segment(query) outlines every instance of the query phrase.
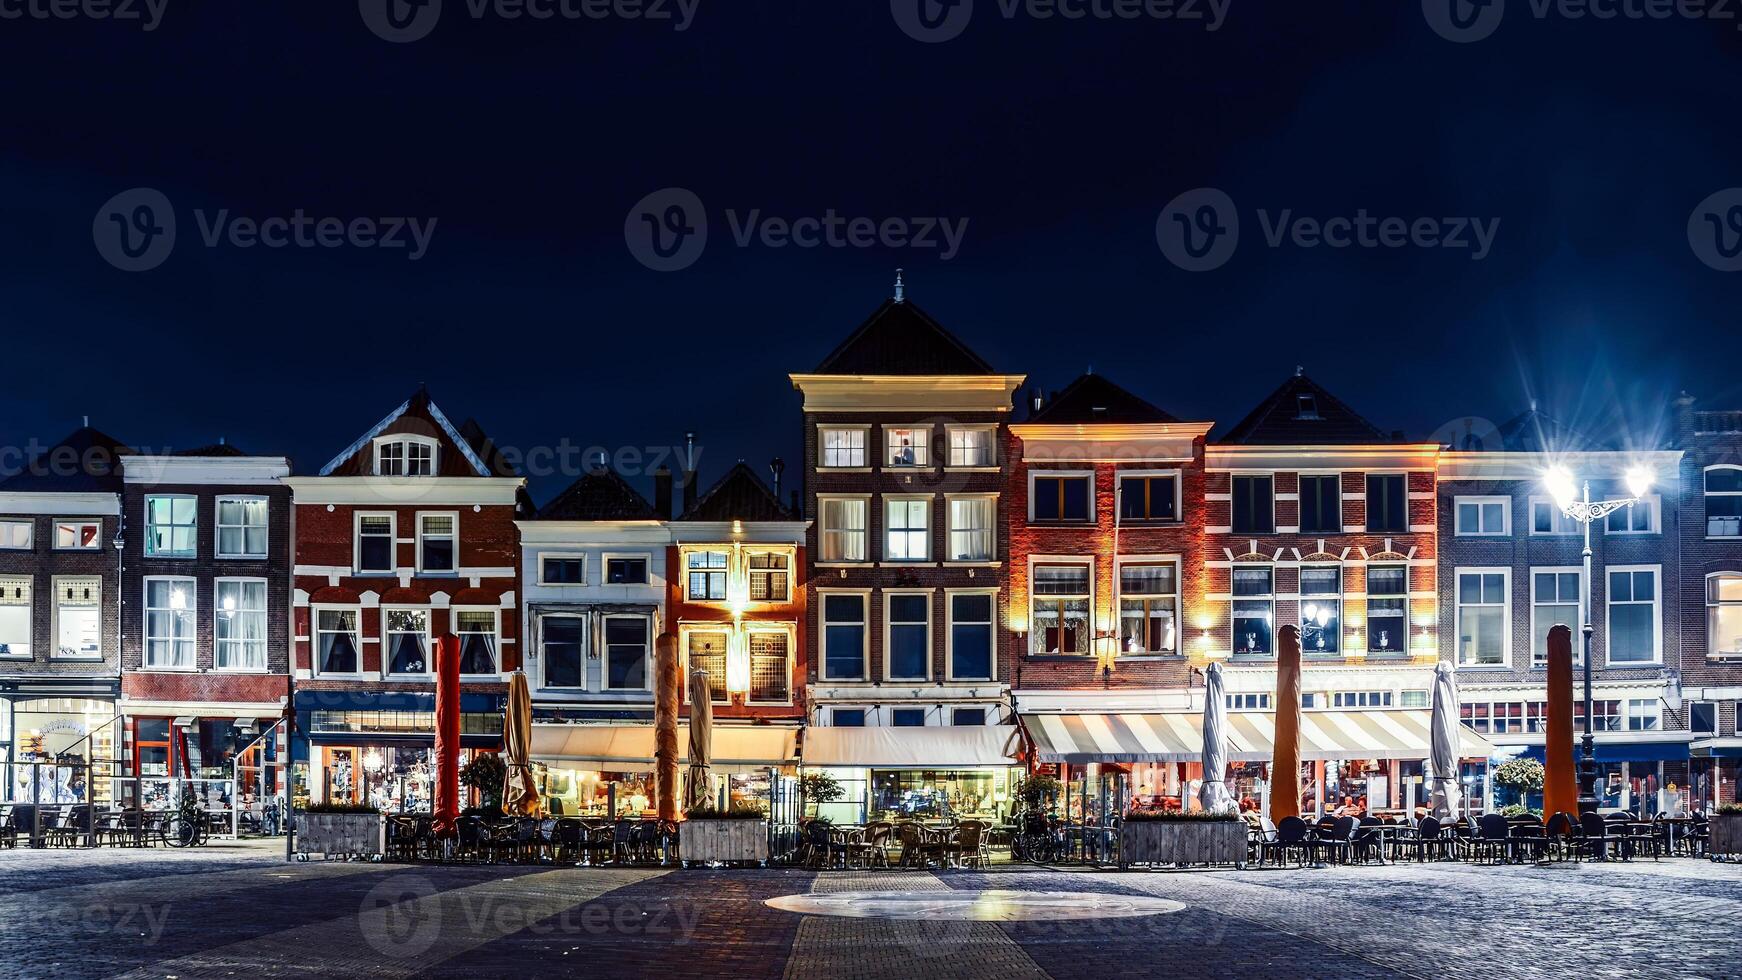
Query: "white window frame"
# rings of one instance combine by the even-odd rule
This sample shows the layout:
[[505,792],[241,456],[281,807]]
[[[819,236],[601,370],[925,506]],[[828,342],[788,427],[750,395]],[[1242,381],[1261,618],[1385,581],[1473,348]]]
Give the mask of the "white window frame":
[[[1303,656],[1341,657],[1352,651],[1348,650],[1346,609],[1347,575],[1345,567],[1339,563],[1315,562],[1301,564],[1297,569],[1296,602]],[[1306,641],[1306,618],[1305,607],[1309,602],[1322,603],[1329,600],[1335,602],[1336,627],[1334,634],[1337,649],[1321,653],[1308,648]],[[1333,593],[1306,593],[1300,583],[1307,571],[1334,570],[1337,576],[1337,591]]]
[[[358,678],[364,676],[363,618],[361,605],[333,604],[311,604],[311,676],[330,678]],[[342,632],[337,630],[322,630],[319,614],[326,611],[355,614],[356,629],[352,632],[353,648],[356,653],[356,670],[352,672],[330,672],[322,669],[322,638],[325,634]]]
[[[946,469],[960,471],[998,471],[999,465],[998,428],[994,425],[945,425],[946,454],[944,460]],[[962,433],[981,433],[985,435],[990,459],[981,463],[956,463],[957,455],[956,435]]]
[[[1347,526],[1343,511],[1345,495],[1342,485],[1343,472],[1336,470],[1302,470],[1296,472],[1296,490],[1294,495],[1297,515],[1295,527],[1297,532],[1303,534],[1344,534]],[[1304,491],[1301,483],[1307,479],[1331,479],[1335,485],[1337,496],[1336,527],[1328,529],[1307,529],[1304,522],[1305,506]],[[1276,496],[1273,483],[1273,510]]]
[[[198,579],[188,576],[155,575],[142,577],[141,605],[144,611],[142,634],[141,661],[142,669],[156,671],[193,672],[199,667],[198,603]],[[188,600],[187,619],[193,634],[183,641],[172,635],[164,637],[154,635],[151,631],[152,612],[174,612],[173,607],[155,607],[150,604],[152,585],[165,582],[173,592],[178,585],[186,588]],[[153,661],[151,650],[154,641],[164,641],[172,644],[186,642],[190,652],[187,665],[164,664]]]
[[[1277,506],[1280,496],[1278,474],[1273,470],[1263,472],[1237,472],[1229,474],[1229,521],[1230,533],[1250,535],[1269,535],[1283,533],[1277,521]],[[1243,530],[1234,526],[1235,511],[1236,485],[1241,479],[1268,479],[1271,487],[1268,530]],[[1298,492],[1296,496],[1298,502]]]
[[[433,612],[428,605],[384,605],[379,608],[380,624],[380,675],[385,680],[427,680],[434,676],[435,661]],[[424,640],[426,669],[423,673],[396,672],[391,669],[393,648],[392,637],[406,631],[390,632],[388,621],[389,614],[395,612],[420,612],[424,618]]]
[[[588,582],[588,565],[586,552],[564,552],[544,551],[537,553],[536,562],[537,584],[542,587],[557,588],[573,588],[586,586]],[[554,582],[545,578],[545,562],[548,558],[564,561],[579,561],[581,565],[581,579],[575,582]]]
[[[378,436],[372,440],[371,455],[371,471],[373,475],[405,479],[434,477],[440,473],[440,442],[432,437],[407,433],[395,433]],[[405,448],[401,463],[409,471],[411,458],[410,448],[414,445],[429,448],[429,473],[387,473],[383,471],[383,450],[387,445],[404,444]]]
[[[1025,655],[1036,657],[1091,657],[1095,655],[1094,644],[1096,629],[1096,560],[1093,556],[1031,555],[1029,559],[1027,590],[1029,608],[1028,623],[1029,627]],[[1035,609],[1039,598],[1035,589],[1037,567],[1053,565],[1079,565],[1087,570],[1087,617],[1088,649],[1081,651],[1060,651],[1056,653],[1044,648],[1044,644],[1037,646],[1044,631],[1035,623]],[[1045,598],[1057,600],[1060,596],[1049,596]]]
[[[1602,530],[1605,535],[1616,537],[1636,537],[1654,535],[1662,533],[1661,514],[1661,495],[1654,493],[1641,498],[1631,506],[1619,508],[1603,519]],[[1609,521],[1618,515],[1626,515],[1629,523],[1640,508],[1644,508],[1648,516],[1648,527],[1643,530],[1610,530]]]
[[[862,565],[870,562],[869,534],[872,494],[817,494],[818,553],[817,563],[825,566],[834,565]],[[832,527],[826,523],[827,504],[833,501],[859,502],[863,525],[857,529]],[[830,549],[828,543],[831,535],[838,535],[848,540],[856,534],[861,544],[859,558],[829,557]]]
[[[870,433],[871,426],[863,424],[817,424],[817,469],[837,472],[869,472],[872,449]],[[832,432],[858,433],[860,443],[857,462],[839,463],[829,463],[828,435]],[[854,447],[832,450],[838,453],[851,453]]]
[[1453,569],[1453,589],[1454,625],[1452,641],[1456,645],[1463,634],[1462,623],[1465,605],[1461,598],[1461,576],[1466,575],[1500,575],[1502,579],[1502,598],[1498,604],[1478,603],[1472,605],[1484,608],[1496,606],[1502,610],[1501,635],[1503,644],[1499,663],[1483,664],[1473,660],[1467,660],[1461,647],[1454,650],[1454,661],[1459,669],[1510,669],[1512,662],[1512,630],[1513,610],[1511,568],[1503,566],[1458,566]]
[[[460,538],[460,515],[458,511],[418,511],[415,515],[415,558],[417,574],[421,576],[457,576],[461,565],[459,544]],[[452,519],[452,529],[448,536],[452,538],[452,569],[430,569],[425,567],[425,539],[431,537],[440,538],[444,535],[426,535],[425,520],[432,517]]]
[[[930,727],[930,711],[927,707],[918,705],[897,703],[889,705],[887,727]],[[896,724],[897,714],[906,712],[917,712],[921,715],[919,725]]]
[[[817,588],[817,635],[818,657],[817,665],[819,681],[834,681],[842,683],[868,683],[875,679],[869,668],[872,626],[873,621],[870,617],[871,589],[857,589]],[[828,640],[827,597],[833,595],[854,595],[860,598],[862,606],[860,625],[861,629],[860,671],[858,677],[831,677],[828,673]]]
[[[29,551],[34,549],[34,521],[27,519],[9,519],[0,520],[0,550],[11,551]],[[16,536],[14,532],[18,528],[23,528],[23,544],[18,544],[11,543]]]
[[[587,666],[593,646],[594,640],[590,616],[585,612],[570,609],[550,610],[538,609],[534,614],[539,665],[539,681],[541,689],[557,691],[588,691]],[[580,638],[578,684],[557,686],[551,682],[546,671],[549,659],[546,647],[545,623],[552,619],[574,620],[578,625]],[[603,673],[601,669],[601,685],[603,681]]]
[[1742,465],[1730,464],[1716,464],[1705,467],[1702,471],[1701,487],[1702,503],[1702,511],[1705,521],[1705,537],[1709,540],[1727,540],[1731,541],[1742,539],[1742,519],[1739,519],[1739,530],[1737,534],[1715,535],[1711,533],[1711,517],[1709,503],[1713,497],[1733,497],[1742,496],[1742,491],[1711,491],[1707,489],[1710,474],[1717,470],[1742,470]]
[[[996,682],[999,676],[999,646],[1000,632],[998,626],[999,613],[998,604],[1000,590],[996,588],[973,588],[969,589],[944,589],[945,647],[945,678],[952,682]],[[953,603],[957,596],[983,595],[990,598],[989,644],[989,665],[990,677],[964,677],[956,674],[953,645],[955,621]],[[966,625],[978,625],[978,621],[968,621]]]
[[[904,424],[898,423],[886,423],[881,428],[882,443],[881,468],[896,470],[911,470],[930,469],[935,467],[935,459],[933,441],[934,428],[931,424],[919,423]],[[915,461],[911,463],[895,462],[892,435],[897,432],[911,432],[914,436]]]
[[[1276,659],[1279,652],[1279,625],[1277,621],[1277,598],[1276,565],[1264,562],[1241,562],[1230,566],[1229,595],[1230,657],[1238,660],[1263,661]],[[1270,651],[1263,653],[1241,653],[1238,649],[1238,638],[1234,628],[1236,617],[1234,608],[1242,602],[1253,603],[1267,603],[1269,607],[1270,637],[1269,641]],[[1271,590],[1266,594],[1242,595],[1234,591],[1235,573],[1241,570],[1254,568],[1269,571]]]
[[36,645],[34,633],[34,577],[29,575],[0,575],[0,595],[11,590],[18,593],[11,602],[5,603],[4,608],[24,610],[24,652],[14,652],[0,656],[0,660],[16,660],[29,661],[34,659]]
[[[1183,615],[1183,562],[1181,556],[1174,554],[1159,554],[1155,555],[1121,555],[1116,558],[1112,585],[1113,593],[1112,611],[1115,622],[1115,637],[1123,632],[1123,604],[1125,597],[1123,590],[1123,566],[1128,565],[1172,565],[1175,591],[1172,595],[1174,602],[1174,630],[1175,648],[1171,651],[1139,650],[1128,654],[1121,648],[1118,655],[1180,657],[1185,653],[1186,627]],[[1155,598],[1150,595],[1142,598]]]
[[[359,576],[384,576],[398,574],[398,537],[397,514],[392,511],[358,511],[353,514],[353,572]],[[361,563],[362,541],[361,527],[364,519],[384,517],[388,519],[390,531],[388,535],[392,567],[385,569],[365,569]]]
[[[1539,669],[1546,666],[1546,646],[1541,659],[1537,657],[1535,642],[1538,624],[1538,606],[1545,604],[1540,602],[1536,592],[1536,575],[1541,574],[1559,575],[1571,573],[1580,576],[1579,595],[1575,603],[1575,619],[1582,619],[1583,606],[1587,592],[1587,585],[1583,580],[1582,566],[1530,566],[1529,571],[1528,598],[1530,611],[1531,667]],[[1583,624],[1576,624],[1572,626],[1575,635],[1572,645],[1572,660],[1575,666],[1583,663],[1583,645],[1577,636]],[[1566,605],[1560,602],[1553,602],[1546,605]]]
[[[883,681],[890,683],[930,683],[933,673],[934,636],[936,612],[934,608],[934,589],[887,589],[882,592],[883,664]],[[926,614],[925,637],[924,672],[921,676],[908,676],[896,677],[892,670],[892,646],[893,628],[897,623],[892,619],[893,599],[918,597],[924,599]],[[912,621],[902,621],[901,625],[912,626]]]
[[[1183,471],[1177,469],[1137,469],[1117,470],[1113,473],[1115,496],[1116,519],[1120,521],[1132,521],[1144,526],[1177,524],[1183,522]],[[1123,494],[1123,481],[1130,479],[1172,478],[1173,482],[1173,518],[1125,518],[1122,514]]]
[[[1500,495],[1454,495],[1453,502],[1454,537],[1509,537],[1511,533],[1511,497]],[[1497,530],[1492,530],[1482,526],[1482,506],[1497,503],[1501,508],[1501,527]],[[1477,527],[1473,529],[1466,527],[1462,521],[1461,507],[1466,504],[1475,506],[1477,510]]]
[[784,669],[786,696],[784,700],[773,701],[755,699],[752,695],[754,690],[745,692],[745,704],[753,706],[784,706],[794,704],[794,658],[796,654],[797,632],[796,623],[748,622],[744,624],[745,650],[753,679],[755,662],[750,650],[751,638],[758,634],[782,635],[785,639],[785,664]]
[[[1663,731],[1662,703],[1656,698],[1624,698],[1622,704],[1624,717],[1622,730],[1631,731]],[[1635,718],[1649,717],[1653,723],[1648,726],[1634,727]],[[1640,711],[1642,705],[1646,710]]]
[[[271,610],[270,583],[265,577],[216,577],[213,582],[213,631],[212,635],[213,671],[226,673],[259,674],[268,672],[271,645],[270,632],[272,623]],[[219,619],[224,612],[221,593],[226,584],[256,584],[261,586],[262,606],[258,611],[261,615],[264,628],[259,642],[260,656],[258,667],[244,666],[224,666],[222,654],[226,642],[245,649],[247,642],[239,639],[225,640],[220,637],[218,629]],[[238,612],[253,612],[239,609]]]
[[[151,560],[178,561],[196,559],[198,555],[199,525],[199,500],[197,495],[181,493],[153,493],[143,496],[144,522],[145,526],[142,544],[142,556]],[[184,528],[190,531],[191,548],[185,552],[168,552],[160,553],[152,551],[153,529],[158,526],[152,522],[153,501],[167,500],[173,517],[176,501],[185,501],[192,505],[192,523],[187,525],[171,524],[167,525],[172,537],[175,529]]]
[[458,627],[460,614],[489,614],[492,618],[492,626],[490,634],[493,638],[494,671],[486,673],[472,673],[462,672],[462,678],[498,678],[503,674],[502,613],[501,608],[481,605],[461,605],[450,607],[449,614],[450,630],[459,642],[463,653],[463,636],[472,634],[461,632]]
[[[687,547],[680,550],[681,569],[685,602],[699,604],[724,604],[729,601],[733,590],[734,566],[734,549],[729,545],[704,545],[693,547]],[[690,560],[694,555],[717,554],[724,556],[724,564],[718,568],[704,567],[696,571],[709,576],[720,574],[723,583],[722,594],[716,598],[695,595],[691,590],[691,573]]]
[[[1411,566],[1406,562],[1378,560],[1369,563],[1364,570],[1364,608],[1359,629],[1361,636],[1360,648],[1368,655],[1383,657],[1401,657],[1410,655],[1411,600],[1410,596]],[[1387,601],[1401,600],[1403,608],[1402,623],[1402,650],[1378,650],[1374,645],[1375,632],[1373,628],[1375,600]],[[1377,569],[1401,569],[1404,584],[1402,593],[1374,593],[1372,583],[1372,572]],[[1344,615],[1346,634],[1350,627],[1347,615],[1347,602],[1345,601]],[[1345,572],[1345,600],[1349,599]]]
[[[931,495],[886,494],[881,497],[884,505],[882,561],[891,564],[923,564],[933,562],[932,530],[936,499]],[[909,519],[907,505],[921,504],[924,515],[922,524],[918,526],[903,524],[898,530],[894,522],[892,508],[896,505],[902,505],[903,519]],[[922,547],[922,553],[916,556],[911,554],[905,557],[893,557],[893,535],[900,533],[910,546],[916,535]]]
[[[1636,565],[1608,565],[1603,568],[1604,582],[1604,660],[1606,666],[1623,667],[1654,666],[1663,664],[1663,581],[1662,566],[1657,564],[1640,564]],[[1652,624],[1652,659],[1619,661],[1613,660],[1614,640],[1615,635],[1612,622],[1613,608],[1619,605],[1640,605],[1639,601],[1618,602],[1613,599],[1610,576],[1615,573],[1634,573],[1649,572],[1653,575]]]
[[[57,551],[93,551],[100,550],[102,543],[102,525],[99,519],[68,518],[53,520],[51,527],[51,549]],[[78,529],[89,527],[97,528],[93,537],[94,543],[88,546],[75,544],[62,546],[58,541],[59,531],[63,527],[75,528],[74,535],[75,540],[84,537]]]
[[[1578,522],[1563,513],[1556,502],[1551,498],[1539,495],[1533,495],[1528,498],[1528,523],[1529,535],[1533,537],[1562,537],[1578,535],[1581,530]],[[1546,507],[1551,516],[1551,528],[1561,527],[1565,529],[1545,531],[1537,531],[1534,518],[1538,504]]]
[[[652,616],[646,613],[605,613],[598,617],[598,633],[597,644],[600,668],[600,690],[607,692],[651,691],[654,680],[655,666],[653,659],[656,638]],[[608,622],[617,619],[633,619],[645,622],[644,664],[644,681],[641,687],[615,687],[610,684],[610,645],[608,641]]]
[[1737,649],[1727,651],[1719,649],[1718,615],[1721,608],[1742,608],[1742,600],[1721,601],[1719,582],[1725,580],[1742,581],[1742,570],[1723,570],[1710,573],[1705,576],[1707,641],[1706,657],[1711,660],[1730,661],[1742,659],[1742,635],[1737,636]]
[[1225,694],[1225,699],[1229,710],[1247,712],[1259,712],[1272,710],[1272,695],[1267,692],[1233,692]]
[[[650,586],[654,583],[651,552],[603,552],[600,559],[600,585],[622,587]],[[610,566],[612,561],[638,561],[643,562],[644,580],[639,582],[614,583],[610,581]]]
[[[1031,469],[1027,473],[1027,515],[1029,523],[1045,526],[1090,527],[1095,526],[1098,520],[1096,474],[1093,469]],[[1055,519],[1040,519],[1036,517],[1035,500],[1035,487],[1038,479],[1057,479],[1083,478],[1088,481],[1088,511],[1086,520],[1075,520],[1062,517]]]
[[[215,497],[213,507],[213,555],[220,560],[264,560],[270,556],[271,499],[263,495],[223,494]],[[244,549],[246,549],[248,530],[256,525],[245,524],[224,524],[222,518],[224,503],[262,503],[267,507],[265,524],[259,525],[264,543],[264,550],[257,554],[248,552],[228,553],[222,549],[223,530],[236,529],[241,531]]]
[[1431,707],[1431,691],[1420,689],[1406,689],[1399,692],[1397,701],[1399,708],[1410,709],[1422,709]]
[[[102,660],[106,654],[103,620],[104,584],[99,575],[66,575],[52,577],[51,582],[53,590],[51,608],[52,616],[48,659],[66,662],[94,662]],[[61,625],[62,608],[90,608],[96,610],[99,651],[95,654],[78,654],[69,655],[60,653]],[[88,580],[95,584],[95,595],[91,603],[63,604],[62,592],[68,584]]]
[[[791,603],[796,592],[795,551],[789,547],[744,547],[742,551],[742,573],[747,601],[752,604],[777,605]],[[784,572],[787,590],[783,599],[758,599],[754,597],[752,586],[753,576],[759,573],[766,574]],[[781,569],[752,569],[751,562],[753,558],[771,556],[779,558],[785,566]]]
[[[1721,727],[1721,713],[1720,702],[1713,700],[1688,701],[1688,719],[1689,731],[1696,736],[1704,735],[1713,738],[1719,734]],[[1698,705],[1705,705],[1711,707],[1712,717],[1712,726],[1710,730],[1694,729],[1692,720],[1693,708]]]
[[[999,495],[995,493],[950,493],[944,495],[943,518],[946,524],[946,549],[943,559],[950,564],[989,564],[999,560],[998,543],[998,505]],[[989,509],[989,517],[985,529],[959,529],[955,523],[955,505],[958,501],[984,503]],[[987,539],[986,555],[962,557],[957,555],[956,538],[957,533],[966,535],[983,533]]]

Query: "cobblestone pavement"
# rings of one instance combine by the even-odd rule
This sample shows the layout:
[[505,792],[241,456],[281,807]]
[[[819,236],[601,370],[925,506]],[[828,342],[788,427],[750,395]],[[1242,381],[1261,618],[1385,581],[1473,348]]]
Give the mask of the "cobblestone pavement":
[[[223,843],[195,850],[0,851],[0,976],[30,978],[119,976],[182,980],[207,977],[308,976],[387,978],[586,975],[859,980],[942,978],[1273,977],[1410,978],[1742,978],[1742,949],[1733,937],[1742,915],[1742,866],[1680,860],[1622,865],[1492,868],[1450,864],[1307,870],[1118,873],[1024,867],[942,872],[813,872],[284,863],[279,845]],[[1155,896],[1185,903],[1180,912],[1135,918],[1037,922],[910,921],[804,916],[769,908],[766,899],[807,892],[950,889],[1084,892]]]

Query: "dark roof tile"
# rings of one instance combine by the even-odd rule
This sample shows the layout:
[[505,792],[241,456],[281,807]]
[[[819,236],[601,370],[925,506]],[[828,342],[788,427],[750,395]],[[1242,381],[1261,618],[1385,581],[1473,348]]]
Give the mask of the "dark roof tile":
[[1102,376],[1091,374],[1081,375],[1028,420],[1035,423],[1109,423],[1132,424],[1177,422],[1174,417]]
[[886,300],[875,312],[819,364],[814,373],[829,375],[983,375],[996,373],[990,365],[916,305],[906,301]]
[[606,469],[589,471],[538,511],[536,517],[540,520],[625,521],[659,520],[659,516],[645,498],[613,471]]
[[19,471],[0,482],[0,490],[11,492],[118,492],[122,486],[120,459],[135,451],[113,437],[87,425],[76,430],[54,446],[35,456]]
[[1392,443],[1396,441],[1302,372],[1297,372],[1262,401],[1245,417],[1217,441],[1226,444],[1271,445],[1332,445]]
[[796,519],[790,511],[780,503],[776,494],[741,460],[698,499],[678,520],[718,522],[733,521],[791,521]]

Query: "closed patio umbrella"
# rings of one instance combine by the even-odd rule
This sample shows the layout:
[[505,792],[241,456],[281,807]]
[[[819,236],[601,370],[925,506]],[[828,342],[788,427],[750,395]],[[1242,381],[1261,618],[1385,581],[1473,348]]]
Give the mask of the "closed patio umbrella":
[[1279,825],[1286,817],[1300,817],[1300,748],[1302,671],[1299,628],[1290,623],[1277,630],[1278,647],[1275,733],[1269,805],[1271,820]]
[[1213,662],[1206,668],[1205,699],[1202,730],[1203,746],[1203,783],[1199,792],[1200,804],[1205,811],[1212,814],[1234,812],[1237,806],[1224,781],[1228,757],[1227,736],[1227,711],[1222,664]]
[[1545,821],[1559,811],[1578,816],[1578,799],[1573,752],[1573,677],[1570,627],[1558,624],[1550,629],[1547,640],[1547,711],[1545,736],[1544,817]]
[[678,755],[677,732],[680,673],[677,637],[669,632],[659,635],[655,645],[655,799],[656,815],[659,820],[676,821],[678,814]]
[[444,634],[435,643],[436,686],[435,699],[435,770],[432,789],[432,833],[439,838],[451,838],[457,834],[457,821],[460,808],[458,774],[461,718],[460,647],[457,637]]
[[691,672],[689,688],[689,757],[688,782],[685,797],[685,811],[705,808],[711,805],[712,786],[711,755],[711,728],[712,724],[711,693],[708,672],[699,669]]
[[531,735],[531,709],[529,688],[524,672],[517,670],[510,677],[504,728],[505,777],[502,796],[504,812],[509,815],[532,816],[537,814],[539,807],[539,795],[534,785],[529,762]]
[[1461,794],[1458,781],[1458,766],[1460,745],[1459,728],[1459,702],[1454,668],[1449,662],[1441,661],[1437,664],[1431,716],[1431,767],[1434,774],[1430,814],[1443,821],[1455,816],[1461,804]]

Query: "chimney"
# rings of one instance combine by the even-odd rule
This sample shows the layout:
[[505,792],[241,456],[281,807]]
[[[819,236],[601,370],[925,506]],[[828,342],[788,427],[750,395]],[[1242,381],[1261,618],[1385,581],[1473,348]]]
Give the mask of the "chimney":
[[670,469],[664,466],[660,466],[653,471],[654,486],[654,508],[660,519],[665,520],[672,520],[672,475]]
[[802,517],[801,502],[801,495],[799,489],[795,488],[790,491],[790,509],[792,514],[796,517]]
[[772,490],[774,498],[778,501],[780,497],[782,476],[785,468],[784,460],[777,456],[770,461],[769,466],[773,480]]
[[686,514],[694,507],[697,498],[696,445],[697,434],[693,431],[685,433],[685,453],[683,479],[683,509]]

